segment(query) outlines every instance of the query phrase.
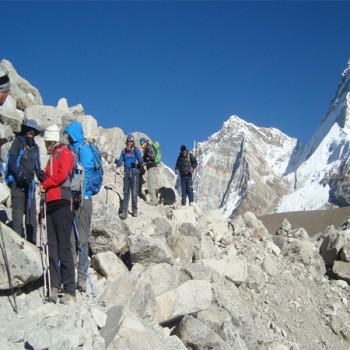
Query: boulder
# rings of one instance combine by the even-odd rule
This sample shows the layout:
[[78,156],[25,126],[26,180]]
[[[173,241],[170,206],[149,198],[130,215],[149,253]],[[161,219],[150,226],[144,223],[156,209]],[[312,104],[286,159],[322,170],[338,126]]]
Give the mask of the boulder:
[[5,290],[10,289],[7,268],[5,261],[5,256],[7,256],[7,261],[11,276],[12,284],[14,288],[18,288],[35,281],[42,276],[43,271],[40,253],[37,247],[22,238],[10,228],[1,222],[0,223],[1,234],[5,244],[1,241],[2,252],[0,255],[0,290]]

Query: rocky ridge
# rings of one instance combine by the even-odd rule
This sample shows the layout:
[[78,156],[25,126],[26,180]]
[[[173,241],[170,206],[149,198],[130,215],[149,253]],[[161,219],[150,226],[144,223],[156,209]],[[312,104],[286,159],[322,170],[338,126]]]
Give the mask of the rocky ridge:
[[[8,148],[16,126],[26,118],[35,118],[43,128],[53,122],[63,126],[73,120],[81,120],[86,136],[95,138],[103,153],[105,176],[103,189],[95,198],[91,234],[90,284],[86,294],[78,294],[76,303],[68,305],[46,303],[43,294],[41,259],[39,249],[19,237],[11,228],[10,196],[6,185],[0,183],[1,232],[4,238],[13,284],[18,296],[13,298],[4,261],[4,255],[0,253],[0,348],[5,349],[160,349],[267,349],[273,350],[295,349],[349,349],[350,312],[348,303],[349,285],[349,226],[346,221],[341,229],[332,227],[310,238],[304,228],[292,229],[286,219],[276,234],[268,231],[252,212],[247,211],[228,220],[217,210],[202,211],[198,205],[181,207],[173,187],[174,181],[173,174],[163,165],[160,170],[160,205],[151,208],[143,200],[139,201],[140,216],[136,218],[130,216],[124,221],[120,220],[117,213],[122,192],[122,178],[115,175],[112,150],[121,148],[125,138],[121,129],[102,130],[92,116],[85,116],[82,106],[69,107],[63,98],[56,107],[29,104],[23,111],[17,108],[17,98],[14,94],[0,111],[1,131],[9,131],[0,136],[4,149]],[[25,96],[36,93],[28,83]],[[11,80],[15,82],[14,69],[10,67]],[[14,310],[14,299],[18,308],[18,315]],[[43,146],[41,138],[37,137],[39,145]],[[276,147],[280,145],[277,136]]]

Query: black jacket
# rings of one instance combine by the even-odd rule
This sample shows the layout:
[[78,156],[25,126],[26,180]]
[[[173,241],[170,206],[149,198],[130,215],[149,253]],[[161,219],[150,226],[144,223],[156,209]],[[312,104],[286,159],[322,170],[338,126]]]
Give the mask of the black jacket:
[[182,153],[178,156],[175,169],[178,170],[179,170],[180,174],[181,177],[188,176],[192,176],[192,174],[190,172],[190,168],[191,166],[194,170],[197,166],[197,161],[195,157],[190,153],[187,153],[187,156],[182,155]]
[[157,164],[154,162],[155,158],[155,152],[154,148],[151,144],[147,144],[145,151],[143,156],[144,162],[146,165],[147,170],[153,167],[157,167]]

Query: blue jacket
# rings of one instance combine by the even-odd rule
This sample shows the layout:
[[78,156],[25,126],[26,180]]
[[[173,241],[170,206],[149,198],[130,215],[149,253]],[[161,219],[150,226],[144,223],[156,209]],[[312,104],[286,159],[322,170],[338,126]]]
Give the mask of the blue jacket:
[[84,143],[84,135],[82,126],[78,121],[74,121],[68,125],[63,131],[67,132],[74,142],[70,144],[70,148],[75,155],[77,155],[84,168],[85,173],[84,180],[84,194],[83,192],[84,197],[92,198],[92,193],[91,189],[89,185],[91,176],[93,172],[94,166],[94,160],[93,162],[94,157],[93,153],[89,145]]
[[133,147],[128,151],[127,149],[123,149],[121,152],[119,159],[116,166],[120,167],[124,161],[124,168],[126,172],[136,172],[139,167],[143,164],[143,157],[141,152],[139,148]]

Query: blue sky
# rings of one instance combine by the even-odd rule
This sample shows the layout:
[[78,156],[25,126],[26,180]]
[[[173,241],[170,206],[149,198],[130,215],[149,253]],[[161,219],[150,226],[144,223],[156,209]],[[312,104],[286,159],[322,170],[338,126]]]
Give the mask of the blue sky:
[[39,89],[45,104],[55,106],[60,98],[66,97],[70,106],[81,103],[86,114],[92,115],[103,128],[120,127],[124,132],[141,131],[160,142],[165,163],[173,168],[181,145],[192,148],[194,140],[203,141],[220,129],[223,123],[233,114],[258,126],[278,128],[287,135],[307,143],[327,111],[331,99],[334,95],[342,73],[350,56],[349,44],[350,36],[350,3],[331,1],[291,2],[179,1],[158,1],[152,2],[118,1],[2,2],[1,58],[6,58],[13,64],[18,73]]

